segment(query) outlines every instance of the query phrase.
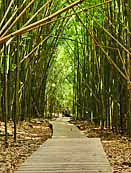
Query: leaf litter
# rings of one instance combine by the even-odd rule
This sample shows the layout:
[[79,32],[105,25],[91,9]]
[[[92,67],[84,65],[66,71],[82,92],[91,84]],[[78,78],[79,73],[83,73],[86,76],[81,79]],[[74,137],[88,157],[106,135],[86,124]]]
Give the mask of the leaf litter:
[[127,136],[122,135],[118,134],[114,134],[111,130],[107,129],[100,130],[102,129],[98,127],[96,128],[95,124],[88,121],[73,120],[69,122],[72,123],[78,127],[87,137],[92,138],[97,138],[95,137],[101,138],[101,141],[103,145],[103,147],[106,153],[108,159],[110,163],[113,168],[113,173],[131,173],[131,145],[129,141]]
[[52,130],[49,122],[47,121],[49,120],[37,119],[33,119],[29,122],[24,121],[19,123],[17,129],[17,141],[18,142],[14,143],[13,138],[13,123],[12,121],[8,122],[8,136],[9,134],[8,141],[8,146],[9,147],[5,146],[4,139],[4,123],[2,122],[0,122],[0,166],[0,172],[14,173],[17,168],[35,151],[40,147],[40,145],[44,143],[47,139],[52,137]]

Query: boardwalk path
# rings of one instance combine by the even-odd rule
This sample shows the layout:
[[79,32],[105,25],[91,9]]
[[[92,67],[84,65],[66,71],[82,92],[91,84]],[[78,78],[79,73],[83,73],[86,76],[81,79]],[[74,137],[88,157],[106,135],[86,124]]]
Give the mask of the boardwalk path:
[[103,148],[99,138],[86,138],[75,126],[70,124],[67,122],[67,118],[62,118],[64,119],[59,119],[56,121],[52,122],[54,130],[53,136],[52,139],[47,140],[36,152],[34,152],[32,156],[18,169],[17,173],[112,173],[112,169],[109,163],[103,150]]

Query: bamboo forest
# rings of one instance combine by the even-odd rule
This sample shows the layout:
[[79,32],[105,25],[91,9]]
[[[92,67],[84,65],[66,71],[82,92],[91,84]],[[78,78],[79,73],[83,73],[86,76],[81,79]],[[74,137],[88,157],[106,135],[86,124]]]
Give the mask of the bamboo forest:
[[[51,134],[52,125],[49,122],[57,116],[62,113],[65,108],[69,108],[71,120],[80,130],[84,130],[85,122],[88,129],[89,125],[95,131],[100,131],[109,135],[113,135],[120,140],[126,140],[129,151],[128,158],[122,161],[123,167],[126,166],[127,172],[131,171],[131,117],[131,0],[39,0],[0,0],[0,146],[4,145],[4,149],[0,153],[7,150],[10,154],[9,148],[13,147],[18,149],[20,133],[19,128],[25,128],[22,122],[32,130],[35,128],[32,123],[38,124],[43,123],[49,126],[49,132],[45,132],[46,140]],[[122,168],[118,172],[127,173]],[[0,170],[3,170],[2,166],[0,160]],[[116,173],[118,168],[113,168]],[[12,128],[11,132],[7,130]],[[22,142],[21,147],[25,145]]]

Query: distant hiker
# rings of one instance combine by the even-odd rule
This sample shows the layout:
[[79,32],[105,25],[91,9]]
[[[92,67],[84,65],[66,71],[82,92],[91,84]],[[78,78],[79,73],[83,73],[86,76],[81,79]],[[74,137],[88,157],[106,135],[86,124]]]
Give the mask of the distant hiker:
[[69,117],[70,117],[70,111],[68,107],[64,109],[63,114],[64,116]]

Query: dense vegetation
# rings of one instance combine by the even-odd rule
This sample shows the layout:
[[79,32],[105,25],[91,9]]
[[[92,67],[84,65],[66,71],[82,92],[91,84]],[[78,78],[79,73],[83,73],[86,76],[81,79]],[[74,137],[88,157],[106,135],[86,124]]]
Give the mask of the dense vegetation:
[[130,69],[130,58],[131,54],[130,50],[131,44],[131,4],[130,0],[100,0],[86,1],[82,0],[73,2],[71,1],[63,1],[49,0],[45,1],[37,0],[0,0],[0,75],[1,79],[0,84],[0,119],[5,122],[5,137],[6,143],[8,138],[7,129],[7,123],[11,118],[14,122],[14,139],[16,142],[16,125],[19,120],[30,119],[35,116],[40,117],[47,117],[51,118],[53,112],[60,111],[66,106],[69,106],[72,111],[73,116],[78,119],[87,119],[93,121],[102,128],[111,128],[114,132],[125,133],[131,135],[131,86],[130,77],[131,73]]

